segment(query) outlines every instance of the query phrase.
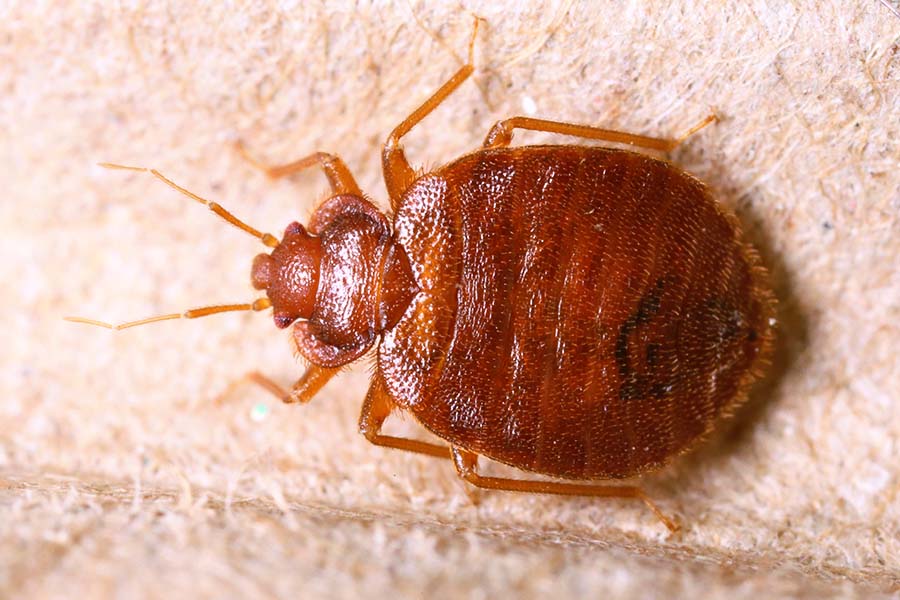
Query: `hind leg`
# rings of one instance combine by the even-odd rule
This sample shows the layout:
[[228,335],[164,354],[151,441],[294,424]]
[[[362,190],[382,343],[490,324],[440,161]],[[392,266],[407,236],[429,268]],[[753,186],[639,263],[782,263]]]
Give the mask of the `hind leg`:
[[478,454],[454,447],[451,451],[454,464],[459,475],[466,481],[477,487],[486,489],[571,496],[579,496],[629,498],[641,500],[672,533],[677,532],[680,527],[663,514],[653,501],[640,488],[633,486],[616,486],[592,484],[575,484],[559,482],[534,480],[523,480],[481,476],[477,471]]
[[490,148],[508,146],[511,142],[514,129],[521,129],[562,134],[589,139],[628,144],[645,148],[663,151],[671,151],[693,134],[718,119],[713,113],[704,119],[678,138],[672,139],[657,138],[577,124],[518,116],[499,121],[490,129],[483,146]]

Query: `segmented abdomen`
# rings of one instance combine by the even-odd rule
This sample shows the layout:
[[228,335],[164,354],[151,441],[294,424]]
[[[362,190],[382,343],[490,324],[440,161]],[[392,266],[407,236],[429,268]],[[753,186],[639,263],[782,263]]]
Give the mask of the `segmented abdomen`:
[[702,435],[743,393],[758,357],[768,347],[770,304],[754,300],[762,272],[752,251],[739,241],[736,222],[715,205],[703,184],[669,164],[629,152],[570,146],[503,148],[471,154],[417,181],[408,191],[395,221],[396,235],[406,249],[422,291],[397,327],[385,336],[379,360],[388,388],[399,405],[409,408],[424,425],[449,442],[523,469],[575,479],[629,476],[658,465]]

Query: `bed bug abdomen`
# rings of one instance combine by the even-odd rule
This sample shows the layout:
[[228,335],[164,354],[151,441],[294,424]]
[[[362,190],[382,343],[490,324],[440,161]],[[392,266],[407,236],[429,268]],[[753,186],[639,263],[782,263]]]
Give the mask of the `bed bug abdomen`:
[[468,155],[416,181],[404,196],[395,219],[396,238],[408,253],[420,292],[396,327],[385,334],[379,361],[388,389],[399,405],[410,408],[424,425],[454,445],[527,470],[574,479],[627,477],[655,467],[687,448],[740,401],[770,343],[771,296],[765,293],[755,253],[741,241],[737,222],[715,203],[704,184],[668,163],[632,152],[574,146],[498,148]]

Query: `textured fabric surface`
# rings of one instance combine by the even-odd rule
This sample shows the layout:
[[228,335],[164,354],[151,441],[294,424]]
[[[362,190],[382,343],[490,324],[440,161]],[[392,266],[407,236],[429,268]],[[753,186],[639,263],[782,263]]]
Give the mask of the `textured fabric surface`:
[[[897,341],[900,337],[900,51],[900,19],[877,0],[741,4],[727,10],[693,2],[368,4],[271,2],[190,4],[170,2],[0,4],[0,278],[5,295],[0,393],[0,597],[389,595],[410,597],[501,594],[642,597],[866,596],[900,590],[900,485]],[[772,273],[779,304],[780,335],[774,365],[743,410],[700,449],[641,482],[663,509],[681,520],[685,530],[674,537],[639,503],[469,492],[443,461],[372,447],[355,430],[368,376],[364,360],[331,382],[309,406],[282,406],[250,386],[214,400],[242,373],[256,368],[287,384],[301,373],[285,335],[263,315],[237,314],[158,324],[117,333],[62,322],[66,313],[120,321],[213,303],[250,301],[249,262],[262,246],[147,174],[101,170],[99,160],[155,167],[184,187],[220,203],[256,227],[278,234],[291,219],[305,221],[327,187],[316,172],[271,183],[232,151],[236,138],[265,161],[284,162],[318,149],[341,154],[375,202],[385,205],[378,153],[385,134],[461,64],[472,23],[469,11],[482,15],[475,77],[408,137],[407,156],[427,168],[477,146],[495,119],[526,113],[662,136],[675,136],[714,109],[722,121],[695,136],[671,158],[712,185],[723,203],[734,208]],[[395,420],[387,431],[419,434],[412,423]],[[521,133],[519,143],[560,138]]]

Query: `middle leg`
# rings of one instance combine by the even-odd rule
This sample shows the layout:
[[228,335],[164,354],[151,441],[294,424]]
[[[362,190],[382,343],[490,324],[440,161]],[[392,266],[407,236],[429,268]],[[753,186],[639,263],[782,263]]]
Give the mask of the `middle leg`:
[[380,433],[381,428],[393,409],[394,405],[386,388],[381,374],[376,370],[373,376],[371,385],[366,397],[360,418],[359,427],[361,433],[373,444],[447,459],[451,457],[449,447],[406,438],[384,435]]
[[464,65],[429,98],[394,129],[384,145],[382,157],[384,178],[392,208],[396,213],[402,194],[415,178],[415,173],[410,165],[400,144],[400,139],[408,133],[416,125],[436,108],[462,84],[474,72],[474,46],[478,29],[478,20],[476,16],[468,52],[468,62]]

